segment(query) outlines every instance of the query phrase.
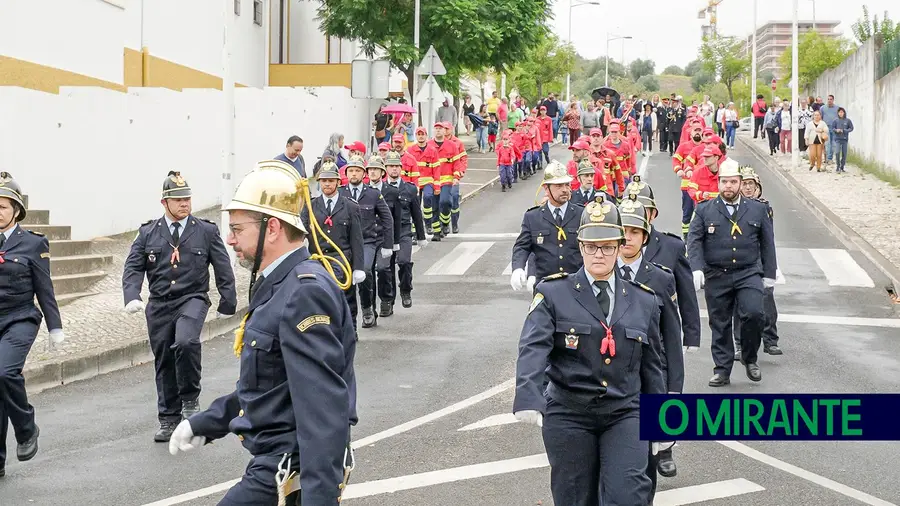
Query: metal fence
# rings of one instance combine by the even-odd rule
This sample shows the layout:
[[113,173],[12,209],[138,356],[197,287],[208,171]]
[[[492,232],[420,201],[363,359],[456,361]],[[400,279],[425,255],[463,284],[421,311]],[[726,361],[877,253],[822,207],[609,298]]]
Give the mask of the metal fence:
[[881,79],[897,67],[900,67],[900,39],[895,39],[884,44],[878,53],[878,72],[877,79]]

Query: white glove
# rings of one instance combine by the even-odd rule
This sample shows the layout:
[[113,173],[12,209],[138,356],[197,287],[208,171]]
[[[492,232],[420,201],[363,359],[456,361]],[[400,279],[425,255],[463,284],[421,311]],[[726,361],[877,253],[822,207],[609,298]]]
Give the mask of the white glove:
[[398,244],[394,244],[392,250],[394,252],[398,252],[400,249],[400,245]]
[[428,245],[428,241],[427,239],[417,240],[417,244],[420,248],[424,248]]
[[62,343],[65,339],[65,335],[63,329],[54,329],[49,331],[50,341],[54,344],[58,344]]
[[774,287],[776,283],[775,279],[767,278],[763,278],[762,281],[765,288],[772,288]]
[[657,455],[660,451],[664,451],[672,448],[675,444],[675,442],[652,442],[651,445],[651,451],[652,455]]
[[520,269],[515,269],[512,273],[510,282],[511,286],[514,291],[518,291],[524,288],[526,281],[527,276],[524,269],[518,268]]
[[705,278],[703,272],[699,270],[693,272],[693,280],[695,288],[695,291],[699,291],[703,287],[705,283]]
[[533,291],[535,283],[536,283],[536,277],[534,276],[529,276],[527,279],[526,287],[528,291]]
[[352,272],[352,284],[357,285],[361,283],[365,280],[367,276],[365,271],[357,270]]
[[676,173],[678,177],[683,177],[685,176],[685,172],[684,170],[680,170]]
[[232,315],[224,314],[220,312],[217,311],[216,315],[216,319],[225,319],[230,317],[234,315]]
[[388,258],[392,256],[393,250],[389,248],[381,248],[381,256],[384,258]]
[[514,415],[517,421],[535,425],[538,427],[542,427],[542,414],[535,410],[526,410],[524,411],[515,412]]
[[689,170],[685,172],[685,177],[689,179],[692,177],[692,170]]
[[138,299],[136,299],[129,302],[125,307],[125,312],[132,314],[144,311],[145,307],[142,301]]
[[699,347],[693,346],[684,346],[683,349],[683,354],[691,353],[696,351],[699,350]]
[[169,453],[174,456],[180,451],[185,452],[196,449],[204,445],[206,441],[205,436],[195,436],[188,420],[183,420],[172,433],[169,443]]

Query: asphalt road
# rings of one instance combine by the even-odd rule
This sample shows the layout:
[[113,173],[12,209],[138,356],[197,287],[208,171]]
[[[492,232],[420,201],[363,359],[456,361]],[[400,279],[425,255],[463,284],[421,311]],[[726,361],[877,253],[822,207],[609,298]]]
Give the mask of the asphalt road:
[[[463,205],[460,234],[415,252],[414,305],[361,332],[357,356],[360,424],[353,430],[358,464],[345,498],[350,505],[435,506],[469,504],[496,506],[550,504],[549,475],[538,428],[510,422],[517,340],[530,295],[510,290],[508,268],[514,234],[518,231],[523,211],[532,205],[539,180],[532,179],[503,194],[494,186]],[[249,457],[233,437],[186,455],[171,457],[164,446],[151,442],[156,425],[153,369],[146,365],[45,392],[32,398],[42,430],[40,454],[30,463],[7,462],[7,477],[0,481],[0,505],[195,506],[216,504],[233,479],[239,478]],[[874,268],[859,253],[849,252],[760,167],[767,197],[776,211],[776,231],[783,282],[775,288],[781,317],[779,328],[784,357],[762,356],[763,382],[753,385],[736,367],[732,385],[719,392],[896,392],[900,370],[900,326]],[[686,443],[675,448],[679,476],[662,480],[656,505],[888,505],[900,501],[900,474],[894,461],[900,445],[889,443]],[[680,194],[669,156],[655,153],[647,163],[646,177],[656,191],[661,216],[656,225],[665,230],[680,231]],[[231,352],[231,335],[205,344],[202,404],[233,389],[238,364]],[[687,356],[687,392],[709,392],[706,382],[713,371],[705,318],[702,349]],[[753,160],[739,150],[734,156],[743,162]],[[568,152],[555,148],[554,155],[567,160]]]

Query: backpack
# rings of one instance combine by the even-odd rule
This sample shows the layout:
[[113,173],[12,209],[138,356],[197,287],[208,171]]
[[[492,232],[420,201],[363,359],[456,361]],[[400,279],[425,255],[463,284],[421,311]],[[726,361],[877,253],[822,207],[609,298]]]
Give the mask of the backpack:
[[765,128],[769,129],[773,129],[777,127],[777,119],[780,113],[779,111],[776,111],[776,113],[772,115],[772,116],[768,122],[766,123]]

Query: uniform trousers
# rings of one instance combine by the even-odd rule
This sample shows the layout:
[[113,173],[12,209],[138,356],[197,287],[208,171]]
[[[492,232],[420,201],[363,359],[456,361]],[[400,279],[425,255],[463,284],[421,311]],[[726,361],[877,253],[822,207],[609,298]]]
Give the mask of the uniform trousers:
[[732,339],[732,317],[736,314],[740,322],[741,361],[747,365],[757,362],[763,324],[763,290],[762,279],[756,266],[729,270],[707,267],[704,271],[706,282],[704,290],[709,316],[709,323],[712,333],[711,350],[714,363],[714,373],[730,376],[734,360],[734,343]]
[[[772,288],[764,288],[763,301],[763,306],[764,320],[762,330],[761,339],[765,348],[778,345],[777,324],[778,313],[774,295],[774,287]],[[733,336],[740,336],[741,332],[741,326],[739,316],[735,314],[733,325]],[[739,341],[735,338],[735,343],[740,345]]]
[[667,150],[668,142],[667,131],[660,129],[659,132],[659,142],[660,152],[666,152]]
[[379,278],[379,282],[383,279],[389,281],[390,285],[389,290],[390,298],[386,298],[379,292],[382,301],[386,301],[394,302],[396,297],[397,289],[397,280],[399,277],[399,292],[402,294],[410,294],[413,288],[412,282],[413,278],[412,245],[412,241],[413,237],[411,231],[402,233],[400,240],[400,247],[399,251],[394,252],[390,260],[389,269],[385,271],[384,276]]
[[33,306],[0,317],[0,468],[3,468],[6,460],[6,445],[9,421],[12,423],[17,443],[23,443],[32,437],[36,429],[34,408],[28,402],[24,379],[22,372],[26,358],[36,338],[43,316]]
[[458,227],[459,220],[460,214],[460,184],[455,184],[449,187],[450,192],[451,206],[450,213],[451,211],[451,221],[454,228]]
[[[278,496],[275,479],[282,456],[277,454],[267,456],[254,456],[251,460],[239,482],[233,486],[219,502],[217,506],[276,506],[278,502]],[[291,506],[300,506],[301,493],[298,491],[287,497],[286,505]],[[299,455],[294,455],[291,461],[292,471],[299,473]]]
[[552,397],[554,387],[552,383],[548,389],[548,400],[543,422],[542,434],[551,470],[551,492],[556,505],[577,506],[648,506],[651,482],[646,473],[648,462],[647,442],[640,440],[639,409],[627,407],[609,410],[601,404],[586,406],[570,402],[559,402]]
[[501,185],[506,186],[511,186],[514,178],[514,170],[512,165],[499,165],[498,168],[500,179]]
[[381,254],[381,243],[366,243],[364,246],[364,264],[366,271],[366,279],[359,286],[359,291],[360,303],[363,308],[370,308],[374,306],[377,285],[376,272],[384,272],[385,268],[389,269],[390,265],[390,257],[384,258]]
[[695,208],[695,204],[685,188],[681,190],[682,196],[682,232],[685,237],[688,232]]
[[[352,284],[344,292],[345,298],[349,307],[355,331],[358,329],[357,324],[358,309],[357,294],[357,284]],[[344,278],[344,274],[342,270],[336,270],[335,274],[341,282],[345,282]],[[349,252],[345,252],[346,258],[350,258]]]
[[182,401],[193,401],[198,399],[201,391],[201,345],[200,336],[210,305],[209,301],[203,296],[195,295],[169,301],[155,300],[151,298],[146,309],[146,315],[151,349],[154,355],[156,383],[158,398],[158,416],[160,421],[178,422],[182,418]]
[[[439,195],[434,195],[433,185],[426,185],[423,190],[423,217],[425,221],[426,229],[431,229],[432,233],[440,233],[443,227],[449,227],[451,222],[452,197],[451,192],[447,187],[443,187]],[[436,212],[438,215],[439,219],[434,218]]]

